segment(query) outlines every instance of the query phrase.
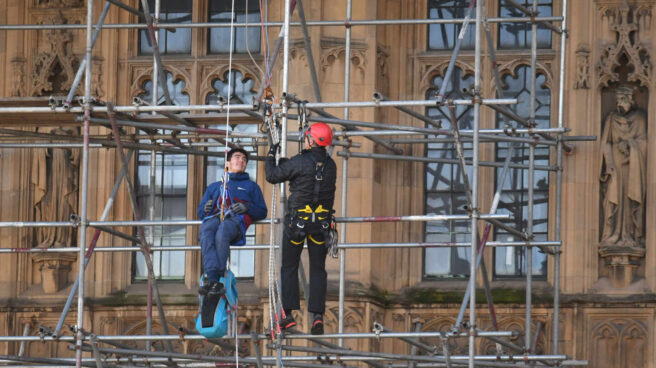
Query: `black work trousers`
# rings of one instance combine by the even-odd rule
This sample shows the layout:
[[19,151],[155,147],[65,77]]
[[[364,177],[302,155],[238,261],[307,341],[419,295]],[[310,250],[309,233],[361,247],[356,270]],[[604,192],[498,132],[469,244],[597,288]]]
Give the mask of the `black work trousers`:
[[310,229],[306,232],[299,232],[289,226],[289,220],[287,220],[283,235],[282,244],[281,289],[283,308],[287,310],[300,310],[299,297],[299,281],[298,272],[301,255],[305,241],[307,238],[309,257],[309,270],[310,274],[309,287],[308,311],[317,314],[324,314],[327,284],[327,275],[325,267],[327,252],[323,232],[318,229],[314,231]]

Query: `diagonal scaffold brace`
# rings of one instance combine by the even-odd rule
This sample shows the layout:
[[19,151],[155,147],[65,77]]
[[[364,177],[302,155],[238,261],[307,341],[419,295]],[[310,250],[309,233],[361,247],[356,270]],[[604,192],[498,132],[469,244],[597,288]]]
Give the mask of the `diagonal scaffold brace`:
[[[147,242],[143,226],[137,226],[139,236],[141,251],[145,260],[149,278],[152,278],[152,287],[157,304],[160,320],[164,334],[169,334],[168,324],[167,324],[162,302],[160,297],[159,290],[154,274],[154,269],[151,256],[150,246]],[[114,122],[115,116],[112,103],[107,103],[108,114],[116,142],[117,146],[117,151],[124,167],[129,167],[129,163],[123,151],[123,147],[118,130],[118,125]],[[124,177],[131,203],[134,218],[137,220],[141,219],[141,216],[130,174],[126,171]],[[171,342],[167,341],[166,347],[169,352],[174,351]]]

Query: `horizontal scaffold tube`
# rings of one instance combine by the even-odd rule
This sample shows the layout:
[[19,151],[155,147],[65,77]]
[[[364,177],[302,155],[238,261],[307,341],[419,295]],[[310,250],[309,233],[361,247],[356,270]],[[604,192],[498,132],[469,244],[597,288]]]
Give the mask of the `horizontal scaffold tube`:
[[[451,247],[466,247],[470,243],[462,242],[411,242],[409,243],[354,243],[338,244],[337,248],[350,249],[375,248],[428,248]],[[525,246],[556,247],[561,246],[561,242],[557,241],[533,241],[529,242],[521,241],[492,241],[487,243],[487,247],[521,247]],[[66,253],[79,251],[79,247],[66,247],[62,248],[0,248],[0,253]],[[200,250],[200,246],[196,245],[182,245],[180,246],[157,246],[149,248],[154,252],[159,251],[196,251]],[[94,252],[123,252],[140,251],[140,247],[121,246],[115,247],[105,246],[107,247],[95,247]],[[237,250],[265,250],[270,249],[270,245],[260,244],[252,245],[234,246],[230,249]]]
[[[463,215],[425,215],[391,216],[359,217],[338,217],[334,220],[339,223],[390,222],[395,222],[408,221],[412,222],[419,221],[450,221],[469,220],[471,216],[465,214]],[[142,220],[140,221],[89,221],[86,226],[108,226],[112,227],[119,226],[184,226],[199,225],[203,222],[199,220],[177,220],[155,221]],[[76,222],[0,222],[0,228],[7,227],[37,227],[41,226],[52,227],[75,227],[81,225]],[[510,219],[510,214],[484,214],[479,216],[480,220],[495,219]],[[272,219],[267,219],[254,222],[257,224],[270,224]]]
[[[347,339],[412,338],[451,337],[468,337],[470,332],[444,332],[435,331],[431,332],[410,332],[380,333],[346,333],[340,334],[334,333],[321,335],[299,334],[291,334],[285,335],[285,339],[295,339],[299,340],[306,339],[325,339],[340,338]],[[199,335],[177,335],[99,335],[94,337],[99,341],[135,341],[158,340],[163,341],[206,340],[206,337]],[[48,336],[0,336],[0,342],[41,341],[62,341],[71,342],[75,341],[76,337],[67,335],[58,337]],[[475,336],[482,337],[514,337],[518,333],[511,331],[478,331]],[[254,335],[256,339],[270,341],[270,335],[266,334],[259,334],[255,335],[247,334],[241,334],[236,337],[240,340],[251,340]],[[224,336],[215,340],[230,340],[234,341],[235,337]]]
[[[401,19],[379,20],[348,20],[348,26],[408,25],[443,24],[456,24],[463,23],[464,19],[456,18],[452,19]],[[86,25],[82,24],[36,24],[16,25],[0,24],[0,30],[32,30],[65,29],[71,30],[78,29],[86,29]],[[163,22],[157,24],[157,28],[164,29],[209,28],[225,28],[232,27],[230,22],[222,23],[211,23],[207,22],[191,23],[167,23]],[[495,17],[486,19],[490,23],[525,23],[532,22],[533,18],[530,17]],[[232,26],[238,28],[267,26],[270,27],[279,27],[283,26],[283,22],[234,22]],[[345,20],[325,20],[323,21],[307,21],[305,26],[317,26],[346,27]],[[125,23],[123,24],[106,24],[101,28],[108,29],[146,29],[148,25],[137,23]],[[534,18],[536,21],[549,22],[560,22],[564,18],[561,16],[545,16]],[[298,27],[303,25],[299,22],[290,22],[290,26]]]
[[[175,105],[141,106],[130,105],[116,106],[113,108],[115,112],[132,113],[149,112],[174,112],[194,110],[201,111],[248,111],[257,110],[257,107],[252,104],[231,104],[230,106],[212,105]],[[308,108],[362,108],[366,107],[370,108],[385,107],[408,106],[433,106],[437,103],[433,100],[408,100],[404,101],[377,101],[343,102],[310,102],[304,105]],[[84,112],[84,108],[80,107],[74,107],[69,109],[62,107],[50,108],[52,107],[0,107],[0,114],[9,113],[74,113],[78,114]],[[518,103],[518,99],[482,99],[482,104],[486,105],[491,104],[510,105]],[[472,99],[460,99],[449,101],[456,105],[472,105]],[[107,106],[93,106],[92,111],[98,113],[107,113]],[[273,109],[280,108],[281,104],[274,104]]]
[[[442,163],[459,164],[459,159],[436,158],[412,156],[392,155],[369,153],[364,153],[350,152],[346,153],[339,151],[338,156],[345,156],[357,158],[380,159],[389,160],[412,161],[430,163]],[[495,162],[479,161],[479,166],[494,167],[498,167],[500,168],[504,166],[504,162]],[[553,166],[539,165],[535,165],[534,170],[551,171],[557,171],[559,167]],[[528,169],[530,165],[520,164],[510,164],[508,167],[518,169]],[[466,165],[471,165],[471,161],[466,161]]]
[[[348,355],[354,355],[370,357],[378,357],[390,359],[431,362],[446,361],[445,357],[439,356],[423,356],[373,352],[355,351],[343,349],[336,349],[309,347],[283,345],[281,349],[289,351],[307,352]],[[544,360],[561,361],[569,358],[565,355],[537,355],[528,354],[524,355],[476,355],[475,361],[495,362],[514,361],[533,361]],[[453,361],[466,361],[470,357],[466,355],[452,355],[448,358]]]

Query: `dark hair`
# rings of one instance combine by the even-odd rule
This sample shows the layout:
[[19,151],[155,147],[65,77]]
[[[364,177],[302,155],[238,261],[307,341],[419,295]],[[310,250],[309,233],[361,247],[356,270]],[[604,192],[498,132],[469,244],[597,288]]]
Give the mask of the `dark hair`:
[[241,148],[233,148],[228,152],[227,157],[227,161],[230,161],[233,155],[233,154],[238,152],[244,154],[246,158],[247,163],[249,159],[249,155],[248,152]]

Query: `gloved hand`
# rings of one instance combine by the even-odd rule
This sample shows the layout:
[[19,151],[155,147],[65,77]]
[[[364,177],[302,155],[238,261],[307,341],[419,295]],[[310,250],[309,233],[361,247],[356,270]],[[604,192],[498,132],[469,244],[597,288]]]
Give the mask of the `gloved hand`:
[[207,201],[204,206],[204,211],[208,216],[212,210],[213,204],[213,200],[211,199]]
[[270,149],[268,155],[274,157],[276,157],[275,156],[279,149],[280,144],[279,143],[275,143],[270,146]]
[[242,202],[235,202],[237,203],[233,203],[229,208],[232,212],[239,215],[243,214],[247,212],[248,208],[246,204]]

